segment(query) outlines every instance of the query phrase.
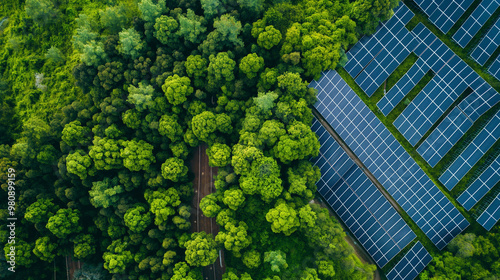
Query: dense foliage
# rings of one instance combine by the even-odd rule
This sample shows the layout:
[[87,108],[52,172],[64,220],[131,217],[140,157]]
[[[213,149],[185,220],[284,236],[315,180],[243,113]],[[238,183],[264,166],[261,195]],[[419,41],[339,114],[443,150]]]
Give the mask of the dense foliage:
[[[179,1],[149,0],[103,1],[7,0],[0,3],[0,15],[6,16],[0,23],[0,173],[2,177],[2,200],[7,201],[6,169],[16,169],[16,216],[20,218],[16,228],[16,275],[8,275],[3,260],[1,274],[12,279],[50,279],[62,256],[83,260],[85,264],[75,275],[75,279],[201,279],[200,267],[214,262],[221,247],[226,249],[227,279],[371,279],[375,267],[361,262],[344,239],[345,234],[337,221],[325,210],[312,202],[320,172],[307,161],[318,153],[320,143],[310,128],[312,117],[310,106],[315,103],[315,91],[307,87],[308,80],[318,77],[321,71],[334,68],[346,61],[345,49],[361,36],[374,31],[378,21],[388,19],[398,0],[384,1],[319,1],[223,0]],[[219,167],[216,183],[217,191],[200,201],[205,216],[215,217],[222,230],[216,235],[190,232],[190,224],[193,176],[189,171],[190,151],[206,142],[210,165]],[[0,243],[6,244],[8,232],[2,225]],[[8,215],[7,209],[2,209],[2,222]]]

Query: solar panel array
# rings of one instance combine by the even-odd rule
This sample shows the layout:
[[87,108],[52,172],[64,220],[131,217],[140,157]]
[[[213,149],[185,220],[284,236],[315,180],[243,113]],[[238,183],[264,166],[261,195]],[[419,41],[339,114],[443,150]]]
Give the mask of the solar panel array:
[[388,201],[357,165],[353,162],[341,147],[320,123],[315,118],[311,129],[318,135],[321,146],[319,156],[312,160],[321,170],[322,177],[317,183],[318,191],[344,222],[381,268],[417,236],[409,227]]
[[489,73],[495,77],[496,79],[500,80],[500,55],[499,55],[492,64],[489,68]]
[[467,221],[436,186],[387,129],[335,71],[326,71],[319,81],[312,81],[310,86],[318,89],[318,101],[314,106],[353,151],[391,195],[440,250],[458,234],[469,225]]
[[477,222],[483,226],[487,231],[491,230],[496,223],[497,223],[500,218],[500,194],[498,194],[488,207],[481,215],[477,220]]
[[500,110],[496,114],[480,132],[467,147],[451,165],[439,178],[439,181],[449,190],[453,189],[456,185],[465,175],[494,144],[500,137]]
[[412,280],[416,278],[432,260],[432,256],[431,256],[420,242],[417,242],[410,250],[395,266],[386,276],[388,280]]
[[429,70],[429,66],[422,59],[418,59],[412,67],[408,71],[380,100],[377,105],[385,116],[387,116],[397,104],[403,100],[403,99],[415,86],[424,76]]
[[461,194],[457,200],[464,208],[468,211],[481,199],[500,181],[500,155],[496,160],[492,162],[474,182]]
[[473,122],[456,106],[448,115],[428,137],[418,148],[417,151],[433,168],[442,158],[458,141],[468,129],[472,126]]
[[416,42],[405,26],[414,15],[404,4],[400,3],[399,7],[395,9],[395,13],[393,17],[380,27],[373,36],[364,37],[347,53],[348,61],[345,67],[346,71],[353,77],[358,85],[370,96],[374,93],[377,89],[404,60],[411,52],[415,47]]
[[476,47],[472,52],[471,57],[475,60],[481,65],[483,66],[500,44],[500,18],[499,18]]
[[477,33],[495,11],[500,5],[500,2],[496,0],[483,0],[468,18],[453,36],[453,40],[454,40],[464,49],[470,41]]
[[443,33],[447,33],[469,7],[473,2],[473,0],[460,0],[444,1],[436,0],[415,0],[415,2],[429,17],[430,21],[434,23]]
[[419,23],[412,32],[423,42],[415,49],[415,53],[429,65],[432,70],[436,73],[434,77],[405,109],[399,117],[394,122],[395,126],[412,145],[415,145],[449,107],[465,90],[470,85],[480,77],[475,72],[428,29],[423,24]]

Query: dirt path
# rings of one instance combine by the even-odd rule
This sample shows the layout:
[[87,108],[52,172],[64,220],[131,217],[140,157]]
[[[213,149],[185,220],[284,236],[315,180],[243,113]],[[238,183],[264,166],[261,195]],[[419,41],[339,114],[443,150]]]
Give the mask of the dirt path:
[[[211,234],[214,236],[218,233],[219,227],[216,223],[214,218],[205,217],[199,207],[199,204],[202,198],[211,193],[215,192],[215,188],[213,182],[213,177],[217,172],[217,167],[210,167],[208,157],[206,154],[207,145],[202,143],[196,150],[191,161],[191,167],[195,175],[193,182],[194,194],[192,202],[191,229],[192,232],[199,232],[203,231]],[[224,250],[219,251],[219,257],[214,264],[204,267],[203,268],[203,280],[220,280],[225,271]]]

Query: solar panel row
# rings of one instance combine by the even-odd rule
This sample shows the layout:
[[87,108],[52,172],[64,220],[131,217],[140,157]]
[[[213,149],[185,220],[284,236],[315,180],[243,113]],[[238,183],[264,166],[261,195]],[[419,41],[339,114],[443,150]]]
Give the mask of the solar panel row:
[[431,256],[420,242],[417,242],[410,250],[395,266],[391,271],[386,275],[388,280],[412,280],[416,278],[432,260]]
[[489,68],[489,73],[495,77],[496,79],[500,80],[500,55],[499,55],[492,64]]
[[361,170],[349,157],[341,147],[319,122],[315,118],[311,128],[318,135],[321,146],[319,156],[312,160],[321,170],[322,177],[317,183],[318,191],[344,222],[381,268],[415,238],[415,234],[383,195]]
[[382,83],[412,51],[416,47],[416,43],[411,33],[405,28],[405,24],[409,22],[414,15],[402,2],[399,7],[395,9],[395,15],[381,26],[372,36],[364,37],[347,53],[348,61],[344,67],[349,74],[353,77],[358,84],[370,97]]
[[403,99],[415,86],[424,76],[428,71],[429,67],[422,59],[418,59],[415,63],[401,79],[389,90],[377,104],[377,105],[385,116],[387,116],[397,104],[403,100]]
[[453,40],[454,40],[464,49],[470,41],[477,33],[495,11],[500,5],[500,2],[496,0],[483,0],[468,18],[453,36]]
[[436,74],[433,78],[422,90],[394,122],[395,126],[412,145],[416,145],[423,136],[442,115],[457,98],[464,92],[467,87],[479,78],[479,77],[468,65],[457,56],[427,28],[423,24],[419,23],[413,31],[416,37],[420,39],[422,43],[416,48],[415,53],[424,60]]
[[500,218],[500,194],[498,194],[488,207],[481,215],[477,220],[477,222],[483,226],[486,230],[490,231]]
[[473,122],[456,106],[441,123],[436,128],[418,148],[417,151],[433,168],[442,158],[458,141],[468,129],[472,126]]
[[430,20],[444,33],[447,33],[469,7],[473,2],[472,0],[454,0],[450,1],[422,0],[415,0],[416,4],[428,15]]
[[496,160],[492,162],[474,182],[461,194],[457,200],[464,208],[468,211],[494,187],[500,180],[500,155]]
[[458,106],[473,122],[477,121],[481,115],[482,115],[500,101],[500,94],[494,89],[485,81],[481,78],[479,78],[474,82],[470,86],[474,91],[461,102]]
[[471,57],[475,60],[481,65],[483,66],[500,44],[500,18],[499,18],[476,47],[471,53]]
[[453,189],[456,185],[465,175],[494,144],[500,137],[500,110],[488,123],[472,141],[467,147],[451,165],[439,178],[439,181],[449,190]]
[[318,101],[315,105],[316,108],[378,180],[439,249],[441,249],[458,234],[470,224],[466,220],[435,185],[385,127],[338,74],[334,71],[326,71],[320,80],[311,82],[310,86],[318,89]]

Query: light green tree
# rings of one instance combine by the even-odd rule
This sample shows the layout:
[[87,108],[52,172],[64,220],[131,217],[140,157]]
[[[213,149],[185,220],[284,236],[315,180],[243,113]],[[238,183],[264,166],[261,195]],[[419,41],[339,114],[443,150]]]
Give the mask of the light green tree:
[[214,166],[221,167],[225,166],[229,164],[231,159],[231,149],[228,145],[219,143],[215,143],[207,150],[207,154],[209,157],[209,162],[210,166]]
[[141,17],[144,21],[149,22],[154,22],[162,13],[166,12],[166,4],[165,0],[158,0],[158,4],[154,4],[151,0],[141,0],[141,1],[138,5],[139,10],[141,13]]
[[94,173],[89,169],[92,163],[92,161],[88,155],[82,150],[77,150],[66,157],[66,168],[69,173],[77,175],[80,179],[84,180],[88,176],[90,170],[90,176]]
[[151,217],[150,212],[147,212],[145,208],[142,206],[136,206],[136,207],[128,209],[124,216],[124,221],[126,226],[133,232],[139,233],[145,230],[150,224],[152,220]]
[[214,263],[218,256],[217,245],[212,235],[204,232],[197,232],[191,234],[191,239],[185,243],[186,248],[185,255],[186,262],[191,266],[206,266]]
[[123,54],[129,56],[133,59],[138,58],[142,53],[144,46],[144,42],[141,38],[140,34],[133,28],[128,28],[130,29],[125,29],[119,33],[119,43],[117,47],[118,51]]
[[251,53],[244,57],[242,59],[239,66],[240,70],[250,79],[257,77],[258,73],[263,69],[264,65],[264,59],[256,54],[255,53]]
[[299,216],[297,215],[297,211],[290,205],[281,200],[276,203],[274,208],[270,209],[266,215],[266,220],[271,223],[271,228],[273,232],[278,233],[282,233],[288,236],[295,232],[299,228],[300,224]]
[[55,214],[55,215],[50,217],[46,226],[46,228],[50,230],[55,236],[62,239],[73,233],[77,233],[81,231],[83,227],[79,226],[80,214],[79,210],[75,209],[59,209]]
[[48,262],[52,262],[52,261],[55,257],[57,252],[53,252],[55,251],[57,247],[57,243],[51,241],[50,238],[45,236],[46,237],[41,237],[36,240],[34,250],[33,248],[33,253],[39,258],[43,261]]
[[157,162],[153,154],[153,146],[143,140],[138,141],[132,140],[130,141],[124,141],[122,144],[124,148],[120,150],[120,155],[123,159],[123,165],[131,171],[135,171],[146,170],[152,163]]
[[185,165],[183,160],[179,158],[169,158],[162,164],[161,168],[162,172],[162,176],[166,179],[175,182],[177,182],[181,180],[187,175],[188,169]]
[[187,77],[180,77],[176,75],[171,76],[166,79],[164,84],[162,88],[168,100],[172,105],[176,106],[181,104],[185,102],[188,98],[194,91],[193,87],[191,85],[191,80]]

